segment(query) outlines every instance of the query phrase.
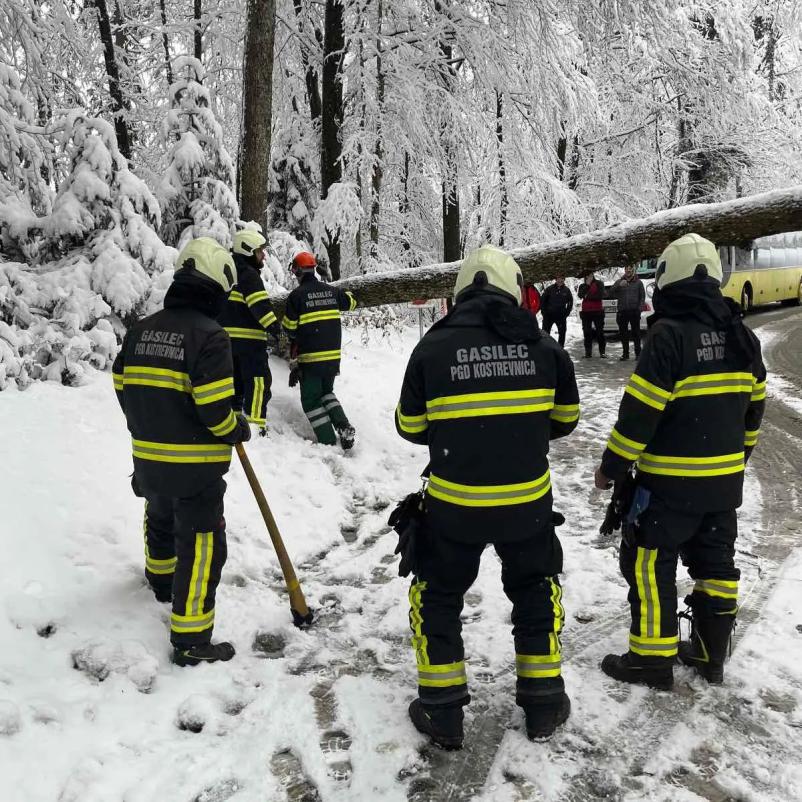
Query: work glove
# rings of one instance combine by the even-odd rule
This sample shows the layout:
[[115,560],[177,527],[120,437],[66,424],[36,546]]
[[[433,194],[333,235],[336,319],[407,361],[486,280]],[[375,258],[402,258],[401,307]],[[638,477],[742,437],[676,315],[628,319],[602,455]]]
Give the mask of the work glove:
[[300,379],[301,373],[301,369],[297,359],[291,359],[289,362],[289,382],[288,380],[289,387],[293,387],[297,385]]

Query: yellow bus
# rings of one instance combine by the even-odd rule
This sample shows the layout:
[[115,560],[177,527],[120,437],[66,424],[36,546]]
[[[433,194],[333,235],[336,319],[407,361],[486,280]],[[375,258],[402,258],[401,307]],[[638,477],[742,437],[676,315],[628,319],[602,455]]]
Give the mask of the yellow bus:
[[739,303],[745,312],[754,307],[776,302],[791,304],[802,304],[802,232],[793,232],[765,237],[753,240],[749,249],[733,246],[719,246],[723,272],[722,293]]

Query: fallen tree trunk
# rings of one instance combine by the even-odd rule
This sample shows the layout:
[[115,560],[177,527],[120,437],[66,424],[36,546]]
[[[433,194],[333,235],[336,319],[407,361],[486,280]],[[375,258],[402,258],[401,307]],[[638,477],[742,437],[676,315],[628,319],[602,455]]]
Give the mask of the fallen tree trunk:
[[[693,231],[715,242],[732,245],[745,244],[758,237],[802,229],[802,185],[791,188],[715,204],[695,204],[660,212],[651,216],[585,234],[510,251],[520,266],[527,282],[552,279],[558,273],[579,278],[601,268],[620,266],[639,259],[657,256],[671,240]],[[413,300],[450,297],[460,262],[451,262],[395,271],[358,276],[338,281],[337,285],[352,292],[362,308]],[[279,309],[283,308],[283,299],[276,299]]]

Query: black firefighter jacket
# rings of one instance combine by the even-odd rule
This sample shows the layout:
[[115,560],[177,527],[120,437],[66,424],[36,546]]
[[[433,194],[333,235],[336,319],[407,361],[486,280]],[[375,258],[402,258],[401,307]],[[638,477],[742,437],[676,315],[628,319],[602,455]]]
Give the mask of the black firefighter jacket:
[[239,426],[230,405],[233,393],[232,360],[229,338],[214,318],[220,309],[208,298],[205,312],[200,309],[195,288],[176,279],[167,294],[164,309],[136,323],[127,331],[120,351],[113,365],[114,386],[132,437],[135,477],[142,490],[173,497],[192,497],[228,471],[231,456],[231,447]]
[[[741,505],[745,462],[758,440],[766,393],[766,373],[756,336],[741,322],[739,313],[723,299],[716,284],[695,282],[695,286],[670,288],[654,298],[659,320],[651,327],[636,368],[627,383],[618,416],[602,459],[602,472],[611,479],[621,479],[633,462],[637,464],[638,482],[675,509],[698,513],[732,510]],[[661,317],[666,306],[668,315]]]
[[514,541],[531,537],[551,527],[552,497],[548,456],[550,440],[571,433],[579,420],[579,397],[571,358],[552,338],[543,337],[532,316],[485,292],[459,302],[448,316],[431,328],[414,350],[408,364],[395,417],[397,431],[405,440],[429,446],[430,472],[426,499],[427,519],[433,530],[463,542]]
[[233,353],[256,348],[263,351],[268,329],[277,329],[278,323],[258,269],[250,257],[234,253],[234,258],[237,270],[237,285],[229,295],[218,320],[230,337]]
[[282,324],[298,350],[298,362],[304,369],[327,375],[336,375],[339,371],[341,352],[341,311],[354,311],[358,303],[350,292],[328,285],[309,273],[288,296]]

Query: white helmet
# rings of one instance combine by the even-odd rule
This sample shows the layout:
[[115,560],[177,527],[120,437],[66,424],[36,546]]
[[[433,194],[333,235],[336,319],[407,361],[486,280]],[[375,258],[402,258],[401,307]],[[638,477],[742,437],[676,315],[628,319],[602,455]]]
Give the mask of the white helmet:
[[[674,283],[697,276],[702,277],[706,276],[721,282],[723,274],[720,258],[715,245],[710,241],[692,232],[670,243],[657,260],[656,282],[657,288],[661,290]],[[701,266],[704,270],[698,270]]]
[[198,274],[220,286],[228,294],[237,281],[237,273],[231,253],[215,240],[209,237],[201,237],[190,241],[180,253],[176,262],[177,271],[187,270],[188,272]]
[[256,251],[264,247],[267,241],[261,232],[255,229],[243,229],[235,233],[233,240],[233,253],[250,256]]
[[454,294],[455,301],[462,292],[471,288],[486,289],[502,293],[514,299],[517,305],[521,304],[522,296],[523,278],[520,268],[514,259],[506,252],[491,245],[485,245],[471,253],[464,259],[456,279]]

